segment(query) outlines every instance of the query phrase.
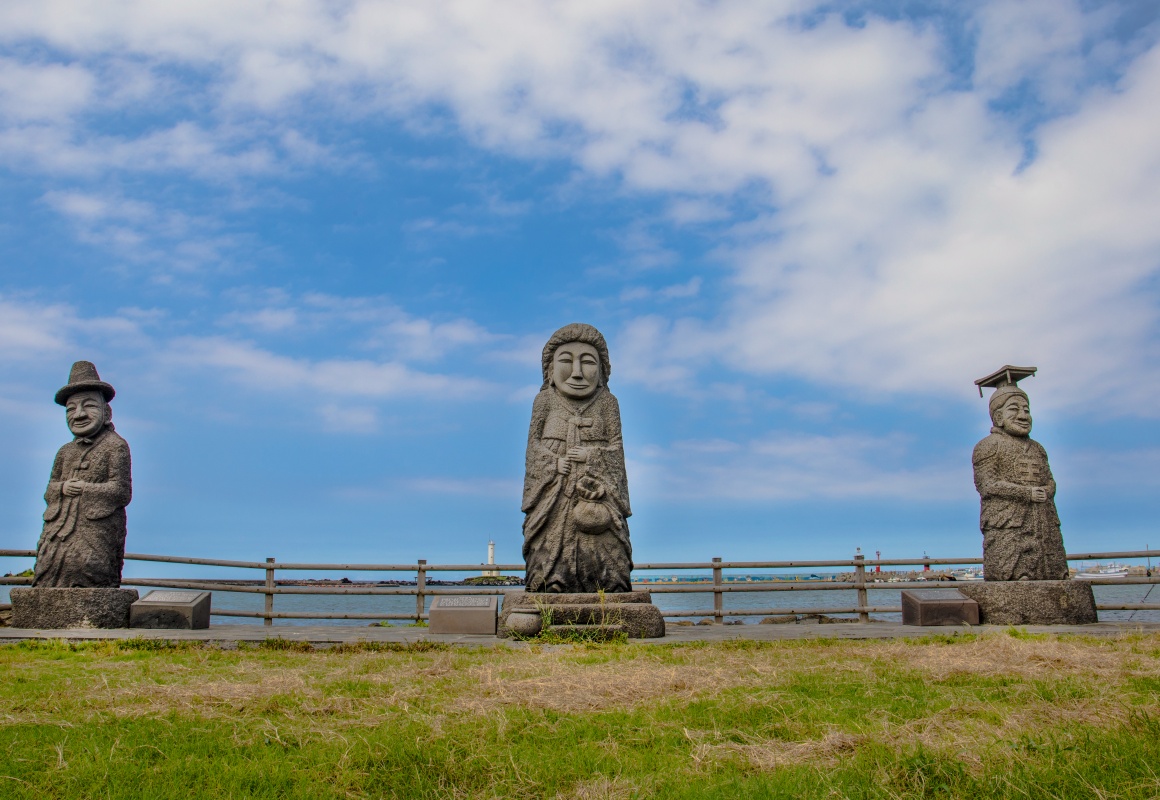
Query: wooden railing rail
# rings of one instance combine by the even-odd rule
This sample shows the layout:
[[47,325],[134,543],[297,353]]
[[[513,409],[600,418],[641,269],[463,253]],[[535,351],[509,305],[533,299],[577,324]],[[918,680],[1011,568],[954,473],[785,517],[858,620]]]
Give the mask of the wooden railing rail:
[[[135,561],[260,570],[264,580],[244,583],[209,579],[157,578],[124,579],[124,585],[264,595],[263,611],[214,608],[214,616],[262,619],[269,626],[276,619],[425,620],[427,599],[435,596],[462,593],[462,589],[428,585],[429,573],[482,571],[523,572],[525,564],[429,564],[424,560],[403,564],[322,563],[230,560],[149,554],[126,553],[126,560]],[[890,566],[961,566],[982,564],[981,557],[941,558],[866,559],[860,552],[850,559],[757,561],[726,561],[721,558],[697,562],[652,562],[636,564],[635,572],[697,571],[710,573],[694,583],[658,584],[655,578],[633,581],[634,586],[658,594],[712,593],[713,608],[664,611],[666,618],[707,617],[721,625],[727,617],[802,614],[857,614],[860,622],[868,622],[870,613],[900,613],[900,606],[869,604],[869,591],[956,587],[957,581],[904,581],[884,582],[872,580],[867,568]],[[415,595],[416,603],[414,613],[275,611],[275,595]],[[724,608],[725,594],[855,590],[856,602],[853,606]],[[298,586],[278,585],[278,571],[402,572],[415,575],[415,586],[354,585]],[[850,569],[854,581],[820,580],[731,580],[724,570],[811,569],[824,567]],[[1100,561],[1150,558],[1158,552],[1147,550],[1076,553],[1067,555],[1068,561]],[[1098,585],[1160,584],[1160,574],[1146,577],[1092,578],[1088,582]],[[1097,604],[1098,610],[1160,610],[1160,603]],[[475,594],[503,595],[523,587],[475,586],[471,590]],[[35,558],[34,550],[0,549],[0,558]],[[31,577],[0,578],[0,585],[29,585]]]

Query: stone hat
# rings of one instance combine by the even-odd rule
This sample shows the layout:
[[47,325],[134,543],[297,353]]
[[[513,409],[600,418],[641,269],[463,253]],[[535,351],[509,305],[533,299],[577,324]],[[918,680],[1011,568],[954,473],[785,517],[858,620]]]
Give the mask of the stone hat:
[[1036,375],[1037,367],[1018,367],[1010,365],[1006,365],[997,371],[974,382],[979,389],[980,397],[983,397],[983,388],[996,388],[989,401],[989,409],[992,414],[1005,402],[1007,397],[1013,394],[1017,394],[1027,399],[1027,394],[1017,385],[1019,380]]
[[78,361],[73,364],[70,373],[68,384],[60,389],[56,394],[54,399],[57,404],[64,406],[71,395],[84,391],[100,391],[107,402],[115,396],[115,390],[111,385],[101,380],[93,363],[88,361]]
[[557,330],[550,338],[543,348],[542,357],[543,389],[548,387],[554,353],[559,346],[571,342],[582,342],[593,346],[598,352],[601,364],[603,383],[607,385],[611,370],[609,354],[606,342],[602,334],[593,326],[583,323],[571,323]]

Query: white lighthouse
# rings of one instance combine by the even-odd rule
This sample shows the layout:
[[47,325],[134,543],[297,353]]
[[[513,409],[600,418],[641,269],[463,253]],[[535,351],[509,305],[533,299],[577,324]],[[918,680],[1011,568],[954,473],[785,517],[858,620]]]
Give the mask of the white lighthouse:
[[[492,566],[495,564],[495,545],[494,541],[489,540],[488,545],[487,565]],[[499,571],[493,568],[489,569],[485,569],[481,574],[485,577],[499,577]]]

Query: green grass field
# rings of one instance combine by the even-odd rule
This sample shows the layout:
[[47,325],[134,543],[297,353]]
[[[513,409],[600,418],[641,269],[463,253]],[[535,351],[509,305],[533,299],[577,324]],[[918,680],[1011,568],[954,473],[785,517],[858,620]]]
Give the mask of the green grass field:
[[135,640],[78,645],[47,642],[0,646],[0,798],[204,797],[609,798],[916,798],[920,797],[1151,798],[1160,796],[1160,635],[1108,639],[1033,637],[1014,631],[1003,635],[939,637],[915,641],[824,641],[664,646],[620,644],[467,649],[434,646],[305,648],[277,640],[233,651]]

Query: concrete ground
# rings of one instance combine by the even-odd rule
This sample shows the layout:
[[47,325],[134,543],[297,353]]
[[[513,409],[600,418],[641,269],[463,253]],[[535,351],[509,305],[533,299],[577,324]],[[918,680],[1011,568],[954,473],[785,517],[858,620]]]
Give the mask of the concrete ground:
[[[281,625],[271,626],[226,624],[199,630],[100,629],[73,629],[41,630],[0,627],[0,644],[36,639],[62,639],[71,641],[140,638],[180,641],[202,641],[230,647],[240,641],[260,642],[271,637],[321,646],[362,642],[439,642],[462,646],[491,647],[528,647],[526,643],[479,635],[433,634],[426,628],[404,627],[369,627],[326,625]],[[668,624],[665,638],[632,641],[639,644],[676,644],[733,640],[773,641],[811,639],[871,639],[914,638],[931,635],[951,635],[963,633],[989,633],[1007,630],[1010,626],[964,626],[918,627],[889,622],[822,624],[810,623],[683,626]],[[1070,634],[1097,636],[1118,636],[1135,633],[1160,633],[1160,622],[1101,622],[1088,625],[1066,626],[1018,626],[1029,633]]]

